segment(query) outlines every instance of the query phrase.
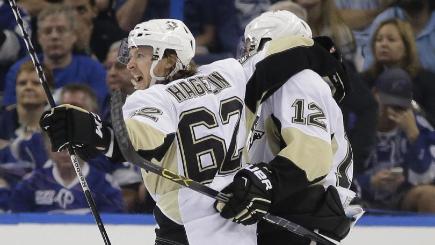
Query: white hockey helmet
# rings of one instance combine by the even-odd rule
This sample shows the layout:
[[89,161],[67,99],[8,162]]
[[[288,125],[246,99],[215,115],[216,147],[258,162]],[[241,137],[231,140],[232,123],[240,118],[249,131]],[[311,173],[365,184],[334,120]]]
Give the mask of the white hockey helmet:
[[277,11],[269,11],[262,14],[254,19],[246,26],[244,34],[245,50],[245,54],[250,54],[255,53],[262,49],[265,41],[290,35],[301,36],[309,38],[312,38],[312,31],[307,23],[289,11],[283,10]]
[[[126,64],[129,58],[127,51],[133,47],[148,46],[153,48],[153,64],[152,62],[150,73],[153,80],[162,80],[173,75],[178,71],[187,69],[191,60],[195,54],[195,40],[189,29],[187,27],[182,21],[174,19],[153,19],[136,25],[133,30],[130,31],[128,38],[128,44],[126,45],[128,49],[123,48],[119,56],[120,62]],[[167,77],[159,77],[155,76],[153,70],[158,61],[162,59],[166,50],[173,50],[176,52],[178,59],[174,69]]]

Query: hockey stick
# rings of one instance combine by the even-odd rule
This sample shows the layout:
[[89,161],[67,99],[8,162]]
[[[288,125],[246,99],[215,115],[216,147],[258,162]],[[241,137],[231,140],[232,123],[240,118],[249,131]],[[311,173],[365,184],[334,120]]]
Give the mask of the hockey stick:
[[[136,152],[131,143],[128,134],[124,121],[122,111],[122,107],[124,103],[124,97],[121,91],[118,90],[113,92],[111,96],[111,115],[113,130],[121,152],[125,159],[130,162],[141,168],[156,174],[179,184],[217,200],[224,202],[228,202],[228,198],[225,194],[193,180],[179,175],[153,163],[144,159]],[[314,232],[292,222],[280,217],[272,215],[268,213],[262,218],[268,222],[274,224],[295,234],[314,241],[320,244],[329,245],[339,244],[340,243],[320,234]]]
[[[16,20],[22,32],[22,36],[29,54],[33,63],[41,84],[42,85],[51,108],[53,108],[56,106],[50,90],[48,86],[46,78],[41,65],[35,51],[30,38],[26,30],[25,29],[23,21],[16,4],[15,0],[8,0],[11,7]],[[84,193],[89,206],[94,217],[100,232],[106,245],[110,245],[111,243],[105,230],[104,224],[101,219],[94,200],[92,196],[88,185],[86,181],[85,176],[83,176],[80,164],[72,146],[68,146],[68,150],[71,160]]]

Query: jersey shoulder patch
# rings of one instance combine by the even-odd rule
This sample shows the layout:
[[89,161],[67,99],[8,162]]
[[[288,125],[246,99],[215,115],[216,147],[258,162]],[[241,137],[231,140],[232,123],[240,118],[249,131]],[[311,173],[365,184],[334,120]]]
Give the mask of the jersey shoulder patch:
[[156,122],[159,120],[159,115],[163,115],[163,111],[162,110],[155,107],[145,107],[138,109],[132,113],[131,117],[136,116],[142,116],[152,120]]

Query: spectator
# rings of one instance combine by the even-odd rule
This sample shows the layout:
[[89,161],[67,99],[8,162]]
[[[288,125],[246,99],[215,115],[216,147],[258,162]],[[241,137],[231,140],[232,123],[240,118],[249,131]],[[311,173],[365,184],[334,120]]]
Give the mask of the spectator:
[[435,186],[430,184],[434,182],[435,170],[435,159],[431,151],[435,143],[435,131],[422,116],[414,113],[412,107],[412,82],[410,77],[403,69],[395,68],[386,70],[376,78],[376,83],[374,91],[374,95],[379,105],[379,121],[377,127],[377,140],[376,145],[367,163],[365,173],[356,176],[362,191],[362,198],[373,208],[413,211],[418,212],[435,212]]
[[[26,50],[24,42],[21,37],[21,32],[17,24],[10,7],[8,3],[2,0],[0,0],[0,91],[4,91],[4,78],[7,71],[12,64],[20,57],[24,55]],[[19,9],[20,13],[22,17],[24,25],[30,35],[31,35],[30,26],[30,19],[28,15],[20,8]]]
[[240,29],[238,25],[234,1],[230,0],[226,0],[220,1],[218,5],[213,0],[187,0],[185,3],[184,12],[185,22],[192,32],[196,41],[196,49],[195,62],[202,64],[207,64],[217,60],[235,56],[239,39],[241,35]]
[[365,1],[357,0],[335,0],[336,5],[340,14],[344,21],[352,30],[355,37],[356,47],[356,51],[355,64],[359,71],[363,71],[364,62],[363,49],[366,43],[369,36],[370,25],[375,18],[383,11],[395,3],[398,0],[363,0]]
[[[0,139],[4,142],[0,148],[0,162],[3,176],[8,185],[12,187],[26,174],[34,168],[41,168],[47,158],[40,147],[42,140],[39,133],[35,135],[34,132],[39,132],[39,119],[46,105],[46,96],[40,82],[37,74],[31,61],[26,61],[19,67],[15,84],[15,88],[17,95],[17,104],[9,106],[3,110],[0,116]],[[51,71],[44,65],[41,66],[46,76],[48,84],[53,84],[53,79]]]
[[[40,82],[34,67],[32,61],[28,60],[20,64],[20,65],[17,69],[16,76],[13,83],[15,87],[13,88],[17,95],[17,104],[11,105],[5,108],[0,117],[0,139],[11,141],[24,132],[34,131],[39,129],[39,119],[43,112],[46,104],[46,96]],[[49,86],[53,84],[53,77],[51,72],[44,63],[42,66]]]
[[[74,16],[72,11],[67,6],[56,4],[48,6],[39,13],[38,18],[38,41],[42,48],[42,54],[38,55],[45,65],[53,71],[55,83],[54,84],[57,89],[67,84],[73,82],[89,84],[97,94],[101,104],[107,94],[107,89],[105,83],[105,71],[103,66],[96,61],[86,56],[72,54],[72,48],[77,38],[73,31],[75,27]],[[15,92],[15,81],[18,68],[21,64],[30,59],[26,57],[15,63],[9,70],[6,76],[5,85],[4,105],[9,105],[15,103],[16,99]]]
[[116,17],[120,27],[125,31],[129,31],[137,24],[143,21],[159,18],[169,18],[169,12],[170,0],[115,0],[114,6]]
[[[27,176],[13,189],[11,199],[10,207],[12,212],[40,212],[63,213],[88,213],[89,209],[80,184],[69,156],[66,150],[61,152],[51,152],[49,140],[45,140],[46,147],[46,151],[50,158],[46,164],[48,167],[41,169],[37,169]],[[79,160],[83,173],[91,190],[92,190],[97,209],[101,212],[122,212],[123,208],[123,202],[119,186],[112,180],[111,176],[100,171],[91,166],[87,163]]]
[[75,10],[77,23],[76,32],[78,39],[75,46],[77,51],[89,55],[94,55],[102,62],[103,62],[110,46],[114,41],[124,38],[127,34],[119,28],[118,24],[113,20],[100,18],[96,18],[98,15],[98,10],[95,0],[63,0],[65,4]]
[[435,73],[435,10],[435,2],[428,0],[400,0],[396,6],[389,8],[380,14],[373,22],[369,30],[370,35],[366,42],[363,51],[364,59],[364,68],[366,69],[372,66],[374,59],[374,55],[372,47],[370,45],[375,37],[375,33],[381,23],[389,19],[398,18],[402,20],[409,21],[414,34],[413,38],[415,41],[417,47],[418,55],[422,67]]
[[[138,209],[138,203],[140,202],[139,195],[139,188],[142,184],[142,180],[138,170],[131,164],[127,162],[123,163],[112,163],[103,155],[101,154],[96,157],[88,161],[91,165],[99,170],[112,175],[114,180],[121,186],[124,201],[126,205],[125,207],[127,211],[132,212]],[[90,88],[85,85],[77,84],[69,84],[62,89],[60,102],[63,104],[71,104],[82,108],[88,111],[94,112],[94,113],[98,111],[98,106],[96,102],[96,97]]]
[[354,62],[356,47],[353,35],[349,27],[345,24],[335,6],[334,0],[293,0],[293,2],[297,3],[306,9],[308,16],[308,23],[312,30],[314,36],[328,36],[332,38],[334,42],[340,50],[343,56],[343,58],[349,61]]
[[75,49],[77,52],[85,54],[90,56],[95,55],[90,45],[91,41],[91,36],[93,32],[94,28],[93,24],[93,20],[97,15],[97,11],[94,0],[76,0],[72,1],[68,0],[63,0],[64,4],[70,7],[75,13],[75,24],[76,22],[75,32],[77,37],[77,41],[75,43]]
[[375,32],[374,38],[371,43],[371,46],[374,51],[374,62],[364,76],[370,87],[372,87],[375,80],[383,70],[395,67],[400,67],[409,73],[413,81],[413,90],[414,98],[421,106],[427,114],[427,118],[431,123],[435,122],[435,100],[432,98],[435,93],[435,74],[421,67],[417,54],[416,46],[410,24],[406,22],[396,19],[392,19],[384,21],[380,24]]
[[119,89],[126,94],[130,94],[134,91],[134,87],[130,80],[133,78],[129,72],[124,64],[118,62],[118,52],[121,42],[122,41],[117,41],[112,44],[107,54],[105,62],[105,66],[107,70],[107,76],[106,81],[110,91],[113,91]]
[[[104,65],[105,65],[107,71],[107,75],[106,79],[107,85],[110,91],[113,91],[119,89],[126,94],[130,94],[135,90],[131,81],[133,78],[128,70],[127,70],[125,65],[117,61],[119,46],[120,48],[121,41],[116,41],[118,42],[113,43],[108,51]],[[110,122],[110,94],[106,99],[101,110],[101,114],[103,121]]]

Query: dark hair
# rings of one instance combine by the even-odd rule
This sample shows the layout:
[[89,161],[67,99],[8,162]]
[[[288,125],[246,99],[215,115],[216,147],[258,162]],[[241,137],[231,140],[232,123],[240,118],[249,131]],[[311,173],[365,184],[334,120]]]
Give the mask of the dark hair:
[[[36,72],[35,68],[32,61],[30,60],[28,60],[20,65],[17,73],[16,80],[22,72]],[[41,64],[42,68],[43,73],[44,72],[49,88],[52,89],[54,88],[54,79],[52,71],[44,64]]]
[[[180,70],[173,75],[173,76],[169,78],[167,82],[170,82],[175,80],[189,77],[195,75],[197,72],[197,66],[193,60],[191,60],[186,70]],[[172,55],[178,56],[177,55],[175,51],[176,50],[168,49],[164,52],[163,58],[166,58]]]
[[91,111],[95,112],[98,111],[98,106],[97,97],[95,93],[89,86],[85,84],[71,83],[72,84],[68,84],[62,87],[61,93],[61,97],[66,93],[68,92],[73,93],[78,92],[82,92],[88,96],[89,96],[91,103]]

